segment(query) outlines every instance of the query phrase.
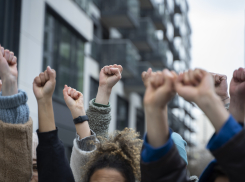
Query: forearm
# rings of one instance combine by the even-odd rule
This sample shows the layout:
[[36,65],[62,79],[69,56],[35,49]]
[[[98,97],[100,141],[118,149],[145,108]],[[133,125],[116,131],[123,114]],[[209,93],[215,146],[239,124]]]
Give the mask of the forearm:
[[147,136],[148,142],[151,146],[156,148],[159,147],[163,146],[168,140],[169,134],[168,122],[167,111],[167,106],[165,106],[164,109],[158,108],[148,107],[150,108],[145,107],[145,111],[147,130]]
[[38,114],[39,126],[39,130],[42,134],[42,132],[47,132],[51,131],[56,130],[55,122],[54,117],[53,107],[52,102],[52,98],[45,101],[38,101]]
[[90,136],[91,134],[90,128],[88,122],[89,121],[84,121],[86,122],[80,123],[75,125],[77,133],[80,137],[80,138],[84,138]]
[[221,128],[225,123],[227,120],[229,116],[229,114],[226,109],[225,109],[221,100],[216,94],[210,94],[206,99],[202,99],[205,100],[205,101],[201,103],[197,103],[198,105],[203,111],[207,116],[211,122],[214,127],[216,131],[217,134]]
[[16,78],[6,77],[8,78],[3,78],[2,83],[3,83],[2,90],[2,95],[5,96],[9,96],[14,95],[18,93],[17,80]]
[[244,117],[244,115],[245,109],[243,101],[242,103],[241,100],[236,100],[239,98],[235,97],[231,97],[230,105],[229,110],[231,114],[236,120],[236,121],[241,122],[245,121],[244,120],[245,115]]
[[111,92],[111,89],[110,89],[106,87],[99,86],[98,89],[98,90],[95,102],[99,104],[108,105]]

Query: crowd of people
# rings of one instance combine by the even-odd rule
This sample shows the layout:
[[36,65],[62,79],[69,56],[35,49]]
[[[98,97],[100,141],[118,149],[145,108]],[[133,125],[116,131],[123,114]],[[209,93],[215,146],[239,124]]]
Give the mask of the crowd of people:
[[[241,68],[234,71],[230,86],[229,95],[227,89],[227,79],[225,75],[210,73],[201,69],[189,70],[183,73],[177,74],[173,71],[167,70],[153,72],[151,68],[142,73],[142,80],[145,86],[144,105],[147,132],[144,136],[143,140],[139,139],[139,134],[132,129],[126,128],[122,131],[116,131],[112,133],[107,133],[111,119],[109,98],[114,85],[119,81],[123,70],[122,66],[116,64],[103,67],[100,72],[98,92],[96,98],[89,101],[89,109],[85,112],[83,100],[83,94],[75,89],[65,85],[63,90],[64,100],[71,113],[76,130],[70,163],[66,157],[64,146],[58,135],[58,129],[55,125],[52,98],[56,83],[56,71],[48,66],[46,70],[38,75],[33,82],[33,91],[37,101],[38,109],[38,129],[34,134],[32,128],[33,122],[29,115],[29,109],[27,103],[27,94],[17,86],[18,75],[17,66],[17,59],[13,53],[0,46],[0,163],[0,182],[92,182],[193,182],[240,182],[245,180],[245,131],[243,127],[245,110],[245,69]],[[195,176],[188,177],[187,172],[188,159],[185,148],[187,144],[180,135],[173,131],[168,125],[167,103],[177,94],[188,101],[196,104],[206,115],[215,129],[215,133],[210,140],[207,147],[215,158],[207,167],[199,178]]]

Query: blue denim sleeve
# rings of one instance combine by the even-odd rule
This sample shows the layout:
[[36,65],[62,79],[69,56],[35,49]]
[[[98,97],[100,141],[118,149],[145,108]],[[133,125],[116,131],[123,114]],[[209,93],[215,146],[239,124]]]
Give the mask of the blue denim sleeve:
[[212,137],[207,145],[207,149],[210,149],[208,150],[213,151],[221,147],[226,143],[234,136],[242,130],[242,129],[241,125],[238,124],[234,118],[230,115],[228,119],[217,134],[215,133]]
[[145,134],[144,138],[143,149],[141,153],[141,158],[143,162],[147,163],[156,161],[160,159],[166,154],[167,154],[169,150],[170,150],[173,145],[173,141],[171,137],[172,131],[173,130],[169,129],[169,138],[166,144],[158,148],[155,148],[150,145],[147,140],[147,134]]

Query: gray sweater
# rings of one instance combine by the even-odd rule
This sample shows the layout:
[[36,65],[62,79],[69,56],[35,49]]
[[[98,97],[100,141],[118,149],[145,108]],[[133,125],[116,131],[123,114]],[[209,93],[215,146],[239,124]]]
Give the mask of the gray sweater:
[[24,91],[20,90],[18,90],[18,93],[14,95],[8,96],[2,96],[2,92],[0,92],[0,120],[1,120],[6,123],[15,124],[25,124],[29,119],[29,109],[27,103],[26,103],[28,99],[27,95]]

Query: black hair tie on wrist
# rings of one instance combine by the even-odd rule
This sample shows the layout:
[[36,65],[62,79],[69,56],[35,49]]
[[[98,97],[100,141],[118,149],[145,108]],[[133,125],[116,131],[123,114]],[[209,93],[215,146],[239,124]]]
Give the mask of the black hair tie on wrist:
[[73,121],[75,125],[78,124],[82,123],[86,121],[89,121],[89,119],[87,115],[83,115],[85,116],[80,116],[74,119],[73,120]]

